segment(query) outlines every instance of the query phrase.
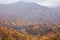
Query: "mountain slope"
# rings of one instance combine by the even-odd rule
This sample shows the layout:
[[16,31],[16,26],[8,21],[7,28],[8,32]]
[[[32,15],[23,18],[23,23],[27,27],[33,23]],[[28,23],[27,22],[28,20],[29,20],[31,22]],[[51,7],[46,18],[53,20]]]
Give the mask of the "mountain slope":
[[42,6],[39,5],[35,3],[22,2],[18,2],[14,4],[4,5],[1,4],[0,7],[0,17],[4,17],[3,18],[5,17],[11,19],[18,19],[32,22],[38,21],[42,21],[43,22],[49,20],[49,22],[51,17],[52,19],[51,20],[55,19],[52,17],[54,17],[52,13],[50,12],[53,11],[49,8]]

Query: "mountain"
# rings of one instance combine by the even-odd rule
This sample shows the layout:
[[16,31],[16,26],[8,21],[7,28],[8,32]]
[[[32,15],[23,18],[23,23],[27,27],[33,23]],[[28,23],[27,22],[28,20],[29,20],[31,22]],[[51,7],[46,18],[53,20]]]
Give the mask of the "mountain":
[[22,2],[13,3],[15,4],[8,4],[10,5],[6,4],[8,5],[2,4],[0,4],[0,17],[5,18],[17,20],[16,19],[27,21],[34,22],[38,21],[39,22],[43,22],[50,21],[54,20],[54,14],[52,12],[51,8],[46,7],[39,5],[35,3],[31,3],[20,1]]

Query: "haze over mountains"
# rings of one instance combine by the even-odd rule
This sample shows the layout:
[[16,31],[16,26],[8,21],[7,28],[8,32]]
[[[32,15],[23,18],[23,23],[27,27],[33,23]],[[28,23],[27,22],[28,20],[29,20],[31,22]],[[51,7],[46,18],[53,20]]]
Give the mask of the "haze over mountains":
[[32,3],[20,1],[21,2],[19,2],[12,4],[0,4],[0,40],[56,40],[54,39],[59,40],[60,40],[60,14],[59,16],[60,11],[60,7],[53,8],[49,8],[41,5],[35,4],[37,3]]
[[60,16],[58,11],[60,10],[56,11],[58,10],[56,8],[55,10],[50,8],[39,5],[35,3],[31,3],[20,1],[22,2],[13,3],[15,4],[8,4],[10,5],[6,4],[8,5],[2,4],[0,4],[0,17],[4,18],[13,19],[18,19],[26,21],[35,22],[36,21],[40,22],[44,22],[49,21],[49,22],[54,20],[59,21]]

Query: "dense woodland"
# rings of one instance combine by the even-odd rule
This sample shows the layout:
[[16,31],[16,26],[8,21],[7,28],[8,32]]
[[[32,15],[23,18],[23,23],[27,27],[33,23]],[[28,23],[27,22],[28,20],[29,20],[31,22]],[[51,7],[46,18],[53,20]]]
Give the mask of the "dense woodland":
[[[34,24],[30,24],[29,22],[25,23],[27,22],[23,22],[17,23],[20,21],[10,21],[4,20],[0,20],[0,40],[60,40],[60,24],[55,22],[56,23],[52,23],[48,24],[47,23],[43,24],[38,23]],[[22,29],[20,28],[25,28],[25,31],[24,32],[17,29]]]
[[13,29],[9,29],[5,27],[1,27],[0,25],[0,40],[60,40],[60,32],[58,32],[54,33],[50,32],[44,35],[40,35],[42,36],[39,35],[36,35],[34,36],[30,34],[25,33],[18,31],[17,31]]

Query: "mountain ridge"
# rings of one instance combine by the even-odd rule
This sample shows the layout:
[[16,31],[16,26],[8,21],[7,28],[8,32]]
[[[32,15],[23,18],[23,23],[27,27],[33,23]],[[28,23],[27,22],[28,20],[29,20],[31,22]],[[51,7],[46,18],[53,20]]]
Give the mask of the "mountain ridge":
[[[55,15],[50,8],[39,5],[35,3],[22,2],[18,2],[13,4],[8,5],[0,6],[0,17],[4,17],[2,18],[6,17],[7,18],[18,19],[27,20],[31,22],[39,21],[43,21],[41,22],[45,21],[43,22],[48,21],[49,21],[51,20],[49,19],[53,20],[57,19],[55,17]],[[53,19],[51,19],[51,18],[52,18]]]

